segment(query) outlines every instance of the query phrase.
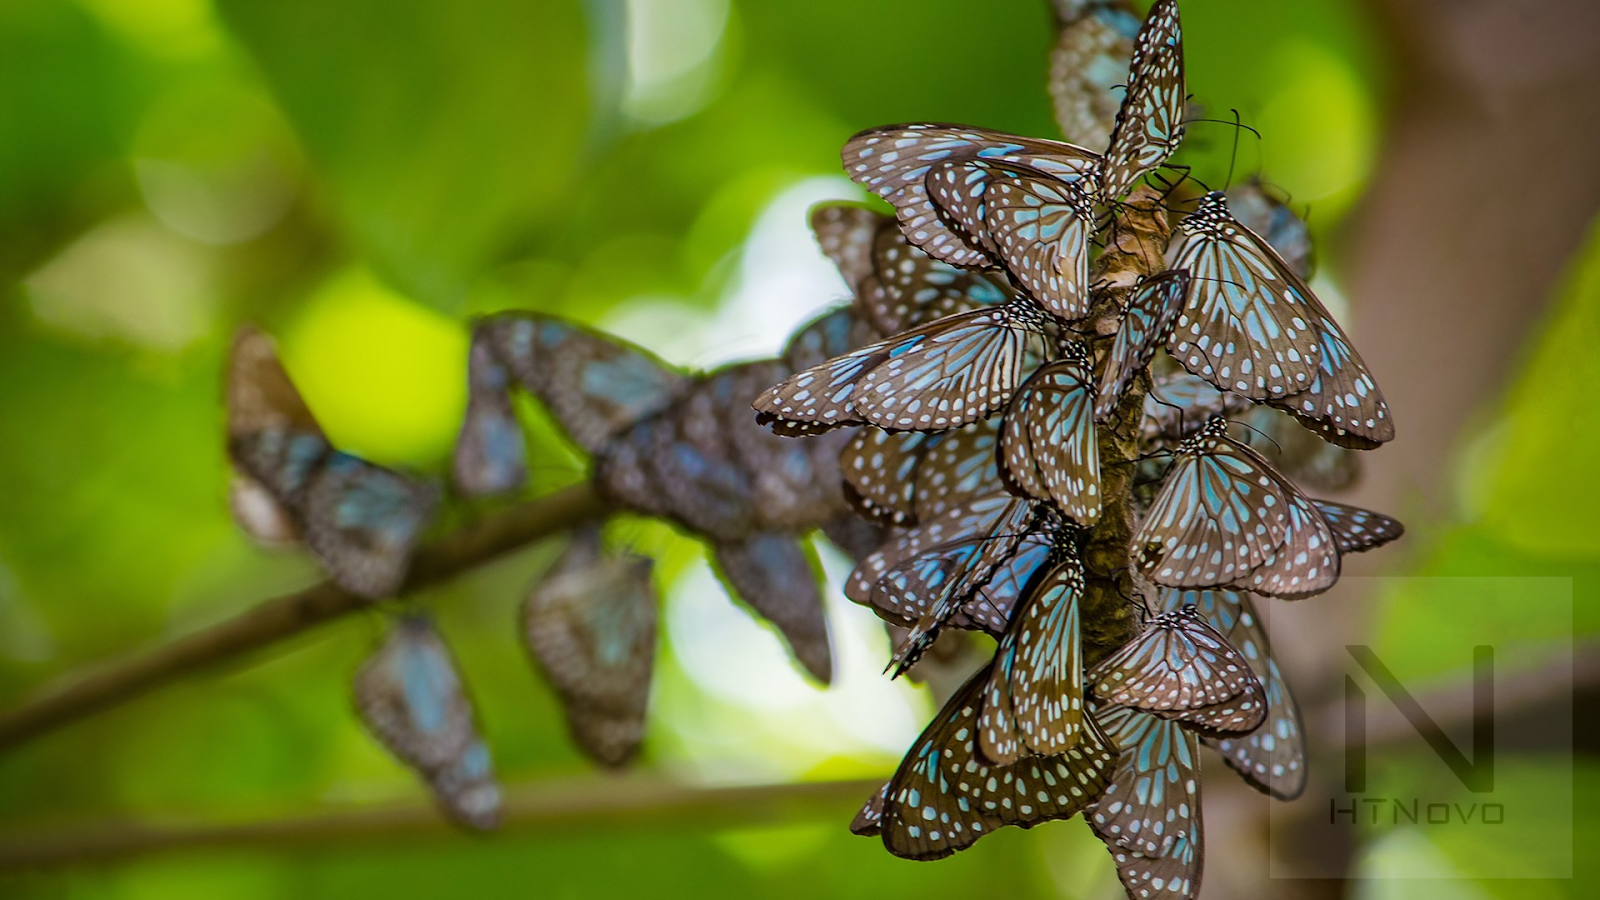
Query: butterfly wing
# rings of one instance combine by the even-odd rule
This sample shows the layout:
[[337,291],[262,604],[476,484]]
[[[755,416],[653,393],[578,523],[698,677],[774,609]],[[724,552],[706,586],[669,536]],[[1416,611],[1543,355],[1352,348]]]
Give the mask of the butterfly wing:
[[378,598],[393,595],[402,586],[415,546],[436,512],[439,499],[438,488],[335,450],[312,476],[304,498],[302,518],[305,541],[340,586],[363,597]]
[[1177,372],[1156,380],[1144,403],[1145,419],[1143,434],[1145,440],[1156,446],[1165,446],[1179,442],[1195,433],[1214,417],[1240,413],[1252,407],[1249,401],[1237,395],[1220,391],[1205,380],[1185,372]]
[[1314,322],[1319,349],[1316,375],[1306,390],[1293,396],[1269,398],[1266,402],[1291,414],[1306,427],[1334,445],[1359,450],[1372,449],[1394,438],[1394,428],[1387,403],[1362,359],[1332,317],[1323,312]]
[[1306,750],[1298,707],[1277,663],[1273,660],[1266,632],[1247,594],[1231,590],[1180,591],[1168,589],[1159,593],[1161,608],[1170,610],[1192,605],[1245,656],[1265,687],[1266,718],[1263,725],[1247,735],[1221,735],[1204,739],[1220,753],[1229,766],[1255,788],[1280,799],[1291,800],[1303,793],[1306,782]]
[[1101,706],[1094,715],[1120,753],[1117,768],[1104,794],[1085,815],[1091,827],[1108,847],[1129,897],[1191,900],[1198,896],[1203,862],[1203,837],[1199,783],[1198,749],[1194,737],[1177,725],[1137,711]]
[[1327,315],[1311,290],[1273,250],[1231,216],[1224,195],[1214,191],[1180,224],[1185,236],[1171,267],[1190,271],[1191,281],[1186,303],[1168,342],[1168,351],[1194,374],[1223,389],[1260,401],[1307,391],[1316,377],[1321,347],[1316,324]]
[[1177,0],[1157,0],[1134,42],[1128,87],[1111,136],[1102,177],[1101,196],[1108,201],[1122,197],[1140,177],[1164,163],[1176,149],[1184,133],[1182,118],[1186,100],[1181,29]]
[[461,493],[471,496],[498,494],[518,489],[527,480],[526,455],[523,434],[512,407],[510,370],[496,356],[489,331],[480,326],[474,329],[469,351],[467,408],[452,456],[452,482]]
[[797,539],[788,534],[757,533],[742,541],[720,541],[713,544],[713,554],[717,567],[739,598],[778,628],[802,666],[819,682],[827,685],[831,680],[833,666],[826,621],[814,563]]
[[892,204],[907,238],[935,258],[961,267],[995,267],[996,259],[962,235],[946,227],[927,193],[926,178],[934,164],[967,159],[989,159],[1031,168],[1064,181],[1087,179],[1092,184],[1098,181],[1099,155],[1071,144],[1029,138],[963,126],[918,123],[870,129],[851,137],[842,152],[845,171],[853,180]]
[[426,619],[412,618],[399,621],[378,651],[360,667],[353,682],[358,712],[372,733],[394,754],[426,780],[442,808],[456,820],[476,829],[489,829],[498,824],[502,794],[493,772],[488,749],[479,735],[471,704],[447,647]]
[[989,672],[985,666],[951,697],[904,757],[887,789],[877,826],[887,849],[896,856],[913,859],[939,859],[969,846],[984,835],[1008,824],[1028,827],[1050,820],[1068,818],[1081,811],[1104,790],[1115,762],[1114,751],[1096,726],[1089,725],[1078,745],[1057,758],[1026,758],[1011,766],[987,765],[977,754],[977,721]]
[[885,334],[894,334],[943,317],[984,307],[1002,305],[1013,297],[1012,291],[996,276],[958,268],[934,258],[910,243],[897,228],[891,227],[879,232],[873,244],[873,278],[862,281],[865,286],[859,296],[865,306],[865,316]]
[[1134,378],[1148,366],[1157,349],[1164,345],[1182,309],[1190,281],[1187,271],[1170,270],[1141,282],[1131,295],[1108,354],[1095,408],[1095,418],[1103,422],[1113,414]]
[[936,546],[989,531],[998,519],[1012,511],[1015,497],[1001,492],[977,498],[959,505],[940,515],[897,533],[878,550],[859,561],[845,584],[845,595],[855,603],[868,604],[875,584],[899,564]]
[[640,347],[550,316],[524,312],[506,312],[483,318],[477,327],[486,331],[499,359],[525,388],[539,398],[578,446],[592,454],[601,451],[612,438],[633,423],[668,406],[692,381]]
[[1399,538],[1404,532],[1404,526],[1397,520],[1386,515],[1362,508],[1325,500],[1312,500],[1313,504],[1332,531],[1339,553],[1360,552],[1382,546]]
[[1314,253],[1309,225],[1285,203],[1271,194],[1259,180],[1253,179],[1228,189],[1227,196],[1230,208],[1236,218],[1249,229],[1267,241],[1293,271],[1303,279],[1310,279],[1314,269]]
[[600,554],[598,530],[590,529],[579,534],[563,556],[528,594],[523,606],[523,635],[533,659],[562,699],[569,728],[577,745],[599,763],[613,768],[625,765],[636,753],[644,736],[646,711],[653,668],[657,632],[656,597],[651,585],[651,562],[645,557]]
[[312,474],[331,450],[322,430],[282,366],[271,337],[247,325],[239,330],[230,351],[225,389],[228,451],[236,476],[229,492],[235,519],[248,535],[265,543],[282,544],[300,539],[295,507],[299,506]]
[[1136,560],[1145,577],[1157,584],[1175,586],[1207,586],[1227,584],[1244,577],[1267,560],[1283,543],[1288,533],[1287,501],[1280,478],[1256,453],[1226,437],[1225,420],[1214,419],[1199,434],[1181,444],[1178,457],[1135,536]]
[[1298,487],[1284,479],[1282,486],[1288,501],[1288,531],[1283,545],[1246,577],[1237,582],[1237,586],[1259,593],[1286,599],[1299,599],[1326,591],[1337,581],[1341,568],[1340,554],[1333,534],[1327,522]]
[[1084,587],[1084,572],[1076,552],[1069,547],[1055,566],[1030,586],[1023,604],[1002,639],[995,656],[978,723],[981,754],[992,763],[1011,764],[1023,755],[1058,756],[1077,744],[1083,735],[1084,715],[1083,666],[1080,651],[1080,600]]
[[1098,442],[1093,411],[1094,391],[1087,362],[1080,356],[1051,363],[1037,370],[1015,396],[1004,417],[997,457],[1001,476],[1014,493],[1051,503],[1068,517],[1081,524],[1092,525],[1098,518],[1101,506]]

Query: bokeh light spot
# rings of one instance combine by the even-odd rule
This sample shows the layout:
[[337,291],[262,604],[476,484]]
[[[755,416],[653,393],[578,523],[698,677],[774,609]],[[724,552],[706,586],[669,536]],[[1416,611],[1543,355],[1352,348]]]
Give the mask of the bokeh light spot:
[[386,287],[364,270],[352,270],[334,277],[318,289],[283,340],[282,354],[296,384],[336,445],[376,461],[424,465],[442,460],[448,453],[465,406],[465,376],[468,336],[463,324],[420,305]]

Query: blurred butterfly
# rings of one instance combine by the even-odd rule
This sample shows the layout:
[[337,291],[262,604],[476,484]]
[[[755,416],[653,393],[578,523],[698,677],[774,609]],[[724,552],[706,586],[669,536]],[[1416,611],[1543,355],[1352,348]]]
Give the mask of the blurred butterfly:
[[1051,565],[1031,582],[996,650],[978,722],[979,746],[982,757],[996,764],[1012,764],[1023,756],[1055,757],[1077,745],[1084,733],[1084,676],[1080,642],[1080,602],[1084,589],[1084,571],[1075,545],[1076,529],[1064,529],[1054,545]]
[[1069,183],[1083,180],[1092,191],[1099,183],[1100,156],[1073,144],[1024,137],[965,126],[921,123],[874,128],[858,133],[846,143],[842,155],[845,171],[853,180],[889,202],[895,209],[906,238],[935,258],[960,267],[997,267],[999,261],[988,251],[945,224],[929,197],[926,178],[936,164],[978,159],[1006,163]]
[[1108,353],[1095,407],[1095,419],[1103,422],[1113,414],[1134,378],[1149,365],[1157,349],[1165,344],[1183,305],[1190,281],[1188,273],[1182,270],[1168,270],[1141,282],[1131,294]]
[[1229,411],[1247,430],[1242,439],[1269,460],[1277,470],[1298,484],[1317,491],[1334,492],[1347,490],[1358,481],[1361,471],[1362,453],[1322,440],[1313,432],[1301,426],[1297,420],[1269,407],[1253,406],[1242,412]]
[[582,750],[604,766],[621,767],[635,755],[642,740],[656,645],[657,599],[651,584],[651,560],[631,554],[605,554],[597,526],[580,528],[561,557],[530,591],[523,606],[523,634],[536,664],[561,697],[571,735]]
[[426,618],[414,616],[398,619],[380,650],[360,667],[353,681],[358,712],[372,733],[397,757],[417,771],[429,785],[442,808],[455,820],[476,829],[489,829],[498,825],[502,794],[493,772],[489,751],[478,732],[472,707],[447,647]]
[[1314,252],[1310,230],[1306,222],[1285,203],[1269,192],[1261,180],[1253,179],[1228,189],[1226,193],[1231,212],[1240,223],[1264,239],[1279,255],[1290,269],[1303,279],[1310,279],[1314,269]]
[[467,407],[452,459],[452,482],[462,494],[470,496],[499,494],[517,489],[527,480],[526,453],[523,434],[511,402],[511,374],[496,352],[488,329],[475,328],[471,339],[468,366],[468,392]]
[[858,298],[862,305],[863,316],[885,335],[892,335],[949,315],[1002,304],[1017,296],[1001,276],[957,268],[934,258],[907,241],[892,217],[882,217],[882,224],[872,244],[871,273],[859,283]]
[[945,432],[887,432],[872,428],[857,429],[841,453],[840,464],[846,494],[855,509],[864,516],[887,524],[905,526],[936,516],[974,497],[999,491],[1001,487],[995,465],[998,425],[992,418]]
[[1203,733],[1248,733],[1260,726],[1265,717],[1265,691],[1243,655],[1190,606],[1156,615],[1139,635],[1095,666],[1089,675],[1095,695],[1106,702],[1148,712],[1183,723]]
[[1134,538],[1135,559],[1144,576],[1158,585],[1198,587],[1229,584],[1247,576],[1270,559],[1289,537],[1288,501],[1282,480],[1258,454],[1227,436],[1225,419],[1213,418],[1198,433],[1179,444],[1174,462]]
[[1006,403],[1027,374],[1045,358],[1056,331],[1045,315],[1024,302],[949,316],[854,351],[794,375],[761,394],[753,404],[762,422],[781,434],[810,433],[851,424],[870,424],[892,430],[944,431],[986,418]]
[[875,242],[885,227],[893,228],[894,220],[863,205],[837,201],[826,201],[812,206],[809,216],[811,230],[824,254],[834,263],[851,292],[859,295],[861,282],[874,272],[873,254]]
[[1063,358],[1039,368],[1018,391],[1004,415],[997,457],[1001,476],[1009,488],[1019,495],[1050,503],[1063,514],[1082,525],[1092,525],[1099,518],[1102,500],[1099,494],[1100,474],[1097,433],[1093,411],[1095,390],[1088,358],[1081,345],[1071,345]]
[[1067,321],[1085,318],[1090,308],[1088,265],[1090,238],[1095,228],[1092,194],[1083,180],[1062,181],[1035,171],[982,158],[939,163],[926,176],[926,190],[948,226],[998,261],[1039,307]]
[[333,448],[279,362],[271,338],[248,326],[238,332],[231,351],[227,383],[228,451],[238,482],[233,495],[234,516],[247,533],[275,543],[299,538],[315,553],[332,578],[343,589],[370,598],[389,596],[401,588],[418,538],[432,518],[438,502],[437,488]]
[[1267,242],[1232,218],[1225,195],[1212,191],[1180,226],[1185,236],[1172,268],[1188,268],[1194,281],[1167,349],[1191,371],[1220,388],[1285,409],[1331,442],[1367,450],[1394,437],[1387,405],[1362,361],[1310,289]]
[[1120,107],[1105,158],[1100,195],[1106,203],[1120,198],[1146,173],[1163,164],[1176,149],[1183,136],[1183,110],[1186,101],[1181,30],[1177,0],[1159,0],[1152,7],[1134,43],[1127,91]]
[[1069,141],[1089,147],[1108,147],[1129,76],[1134,41],[1142,22],[1125,0],[1056,0],[1059,35],[1051,55],[1049,81],[1057,123]]
[[1092,829],[1110,850],[1125,890],[1131,898],[1193,898],[1198,895],[1203,861],[1203,840],[1199,758],[1196,738],[1179,724],[1128,708],[1101,704],[1092,709],[1093,718],[1119,752],[1117,767],[1104,793],[1084,814]]
[[1250,401],[1238,395],[1219,390],[1203,379],[1185,372],[1176,372],[1156,379],[1144,402],[1145,420],[1142,437],[1152,447],[1165,447],[1180,442],[1202,428],[1214,417],[1239,415],[1252,407]]
[[880,834],[886,848],[896,856],[913,859],[938,859],[968,847],[984,835],[1006,825],[1029,827],[1051,820],[1068,818],[1082,811],[1103,792],[1115,763],[1115,752],[1097,726],[1087,720],[1079,743],[1059,757],[1026,757],[1009,766],[989,765],[978,753],[978,722],[984,690],[991,674],[988,666],[976,673],[945,705],[907,753],[883,794],[880,813],[871,801],[857,819],[857,833]]

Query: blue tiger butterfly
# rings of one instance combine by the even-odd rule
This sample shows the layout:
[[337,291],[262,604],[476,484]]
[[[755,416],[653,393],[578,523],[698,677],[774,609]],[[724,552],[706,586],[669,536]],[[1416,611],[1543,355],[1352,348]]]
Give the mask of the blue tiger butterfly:
[[231,349],[227,383],[228,453],[236,473],[234,516],[248,533],[272,543],[301,539],[342,588],[369,598],[387,597],[402,588],[414,548],[438,506],[437,488],[333,448],[279,361],[271,338],[249,326],[240,330]]
[[1056,0],[1059,34],[1050,58],[1049,86],[1057,122],[1068,141],[1090,147],[1108,146],[1129,75],[1134,40],[1140,29],[1141,21],[1125,0]]
[[498,825],[502,794],[493,772],[489,751],[478,732],[472,707],[448,649],[427,618],[411,616],[399,619],[378,651],[360,667],[353,682],[358,711],[371,732],[396,756],[413,768],[430,786],[441,807],[455,820],[477,829],[490,829]]
[[1204,734],[1247,733],[1260,726],[1265,716],[1264,689],[1242,654],[1190,606],[1157,615],[1139,636],[1099,663],[1090,674],[1095,694],[1106,702],[1150,712],[1161,717],[1177,720]]
[[657,600],[651,584],[652,561],[644,556],[605,553],[597,526],[588,526],[576,533],[565,552],[528,593],[523,606],[522,633],[534,661],[561,697],[570,733],[580,748],[599,763],[613,768],[626,764],[636,753],[642,740],[655,655],[657,628]]
[[1166,162],[1183,138],[1183,113],[1186,100],[1181,29],[1177,0],[1157,0],[1135,39],[1127,90],[1117,114],[1102,173],[1101,196],[1107,203],[1122,197],[1141,176]]
[[1195,736],[1177,723],[1124,707],[1098,705],[1091,715],[1119,752],[1117,767],[1103,795],[1084,813],[1092,829],[1111,851],[1121,882],[1130,897],[1193,900],[1199,893],[1203,860],[1203,837],[1198,748]]
[[1183,300],[1189,288],[1189,274],[1182,270],[1169,270],[1140,282],[1135,288],[1123,313],[1111,347],[1108,352],[1095,406],[1095,419],[1103,422],[1113,414],[1136,376],[1146,369],[1158,348],[1164,345],[1183,306]]

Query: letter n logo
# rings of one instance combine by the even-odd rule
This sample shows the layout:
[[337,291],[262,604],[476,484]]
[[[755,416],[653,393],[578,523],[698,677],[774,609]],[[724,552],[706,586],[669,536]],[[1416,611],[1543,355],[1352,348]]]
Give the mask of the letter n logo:
[[[1348,644],[1347,649],[1358,665],[1382,691],[1410,725],[1468,789],[1475,793],[1490,793],[1494,788],[1493,649],[1488,646],[1476,646],[1473,652],[1473,694],[1472,753],[1470,760],[1450,739],[1390,670],[1368,646]],[[1367,783],[1366,694],[1352,676],[1346,675],[1345,790],[1352,794],[1365,792]]]

